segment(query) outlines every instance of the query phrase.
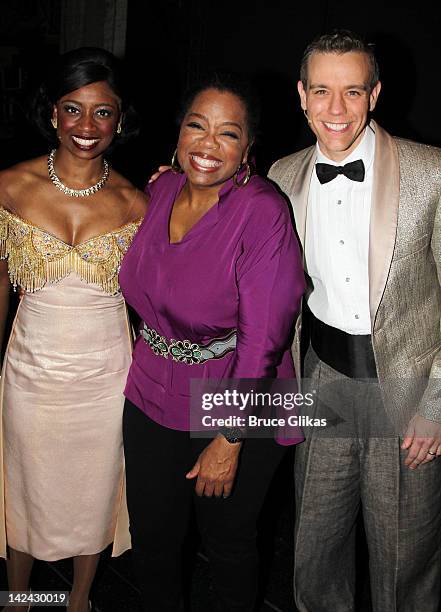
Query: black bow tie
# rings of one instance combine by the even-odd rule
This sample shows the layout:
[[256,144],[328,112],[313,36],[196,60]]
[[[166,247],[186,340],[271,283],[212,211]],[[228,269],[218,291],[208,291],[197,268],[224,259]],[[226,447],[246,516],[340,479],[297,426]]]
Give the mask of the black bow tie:
[[342,174],[352,181],[363,182],[365,175],[365,168],[362,160],[357,160],[353,162],[348,163],[343,166],[336,166],[324,163],[316,163],[316,169],[317,177],[321,184],[323,184],[331,181],[340,174]]

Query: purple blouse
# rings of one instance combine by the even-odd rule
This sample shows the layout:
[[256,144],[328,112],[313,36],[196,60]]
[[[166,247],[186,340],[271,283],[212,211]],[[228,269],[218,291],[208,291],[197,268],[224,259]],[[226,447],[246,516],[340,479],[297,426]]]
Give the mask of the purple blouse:
[[245,187],[237,188],[230,179],[220,190],[218,202],[196,223],[180,242],[169,244],[169,222],[173,204],[187,178],[168,171],[149,187],[151,198],[148,212],[123,261],[119,279],[124,297],[146,323],[167,339],[188,340],[204,345],[237,329],[237,347],[222,358],[191,365],[156,356],[141,336],[137,337],[125,392],[126,397],[157,423],[172,429],[189,431],[190,378],[259,378],[264,377],[293,378],[294,372],[289,343],[290,331],[298,311],[305,284],[299,245],[293,230],[287,204],[270,183],[255,175]]

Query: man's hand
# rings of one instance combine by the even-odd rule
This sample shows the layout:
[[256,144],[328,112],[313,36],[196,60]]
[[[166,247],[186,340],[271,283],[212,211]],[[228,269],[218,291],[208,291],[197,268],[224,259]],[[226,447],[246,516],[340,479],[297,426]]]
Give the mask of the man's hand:
[[171,169],[171,166],[167,166],[164,165],[160,166],[159,165],[158,171],[151,176],[148,182],[149,183],[151,183],[158,179],[161,174]]
[[237,468],[240,449],[243,443],[236,443],[232,444],[227,441],[223,435],[218,435],[201,453],[192,469],[186,475],[187,480],[197,477],[195,489],[196,495],[209,497],[213,496],[226,498],[230,495],[234,481]]
[[417,414],[411,420],[407,429],[404,440],[401,446],[403,450],[409,449],[405,463],[410,469],[415,469],[421,464],[427,463],[441,456],[441,423],[429,420]]

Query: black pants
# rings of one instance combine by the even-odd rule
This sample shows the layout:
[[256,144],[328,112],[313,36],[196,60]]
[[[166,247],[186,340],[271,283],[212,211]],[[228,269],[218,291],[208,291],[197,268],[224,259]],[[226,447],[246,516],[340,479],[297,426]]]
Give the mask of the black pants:
[[210,562],[216,593],[222,612],[252,612],[256,598],[258,564],[256,542],[256,522],[273,475],[286,450],[270,439],[249,439],[244,442],[233,492],[229,499],[199,498],[194,494],[195,480],[186,480],[185,475],[193,466],[201,451],[212,440],[191,438],[189,433],[167,429],[155,423],[126,399],[123,424],[127,477],[127,493],[135,570],[142,595],[144,610],[150,612],[168,612],[180,610],[182,591],[182,549],[193,501],[202,540]]

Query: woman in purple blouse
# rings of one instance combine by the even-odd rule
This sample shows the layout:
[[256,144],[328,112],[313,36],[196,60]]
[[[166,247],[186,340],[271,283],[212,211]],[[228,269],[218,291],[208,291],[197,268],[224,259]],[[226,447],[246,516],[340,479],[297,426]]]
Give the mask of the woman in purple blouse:
[[305,286],[300,253],[286,202],[266,180],[251,174],[247,160],[256,129],[257,105],[242,83],[217,79],[194,90],[184,105],[177,149],[174,159],[174,170],[165,173],[149,187],[150,202],[147,215],[125,258],[120,273],[121,291],[143,320],[125,392],[124,435],[127,475],[127,488],[134,561],[145,609],[154,612],[182,610],[181,558],[191,507],[194,501],[203,544],[210,561],[220,611],[251,611],[255,606],[257,575],[256,522],[268,488],[286,447],[272,439],[241,439],[239,431],[224,429],[211,439],[190,436],[190,379],[294,378],[294,372],[289,348],[291,331]]

